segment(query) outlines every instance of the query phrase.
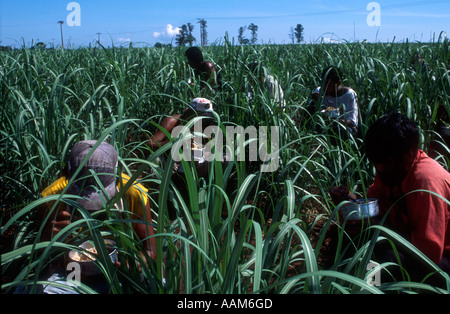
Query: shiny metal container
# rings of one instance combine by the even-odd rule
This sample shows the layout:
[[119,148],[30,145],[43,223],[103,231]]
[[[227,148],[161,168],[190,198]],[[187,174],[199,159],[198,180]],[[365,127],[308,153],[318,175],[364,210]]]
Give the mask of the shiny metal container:
[[351,220],[358,220],[370,218],[378,216],[379,212],[379,207],[377,198],[367,198],[369,199],[361,198],[363,199],[358,199],[347,204],[342,206],[340,209],[340,213],[344,219]]
[[[71,250],[68,255],[69,262],[74,262],[80,264],[80,271],[82,276],[93,276],[97,275],[101,273],[101,271],[95,260],[97,256],[95,253],[89,253],[90,250],[94,248],[93,244],[89,241],[87,241],[78,246],[83,249],[89,252],[85,252],[82,250]],[[114,240],[105,239],[106,248],[108,249],[111,260],[115,264],[118,260],[118,256],[117,249],[114,248],[116,244]],[[80,254],[84,258],[80,261]],[[90,255],[93,259],[89,259]]]
[[330,110],[324,109],[325,110],[321,110],[321,113],[326,116],[330,118],[337,118],[340,114],[339,110],[337,109]]

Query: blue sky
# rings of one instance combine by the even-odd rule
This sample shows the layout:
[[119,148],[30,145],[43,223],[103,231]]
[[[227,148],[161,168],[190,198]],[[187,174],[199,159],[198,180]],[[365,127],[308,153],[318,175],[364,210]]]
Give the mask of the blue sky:
[[[305,42],[353,40],[379,41],[383,42],[395,40],[426,41],[437,39],[442,31],[450,34],[450,0],[408,1],[403,0],[383,1],[356,0],[350,1],[320,0],[268,0],[183,1],[179,0],[157,1],[131,0],[127,1],[109,0],[0,0],[0,45],[9,45],[19,47],[25,43],[28,47],[33,42],[41,41],[48,44],[61,45],[60,20],[64,21],[63,32],[65,46],[72,45],[78,46],[94,43],[99,37],[103,45],[127,45],[130,41],[137,45],[153,45],[157,42],[166,43],[172,42],[178,27],[189,22],[195,25],[194,35],[200,42],[200,29],[197,19],[202,18],[207,21],[208,43],[222,42],[227,31],[230,39],[237,38],[239,27],[255,23],[258,27],[258,43],[290,43],[289,30],[299,24],[303,25]],[[67,8],[70,2],[78,4],[80,9]],[[367,6],[373,2],[379,5],[379,9]],[[243,35],[251,37],[248,29]],[[70,25],[78,21],[80,25]]]

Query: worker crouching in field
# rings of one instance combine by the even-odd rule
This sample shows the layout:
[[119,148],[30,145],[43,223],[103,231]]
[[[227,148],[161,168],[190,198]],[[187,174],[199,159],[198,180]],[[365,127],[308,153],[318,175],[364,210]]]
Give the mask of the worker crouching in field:
[[[98,143],[95,139],[77,142],[71,149],[65,174],[45,189],[41,194],[43,198],[58,194],[75,195],[79,198],[62,201],[55,207],[55,200],[44,203],[40,210],[40,217],[43,224],[42,240],[49,240],[61,235],[59,241],[70,242],[77,232],[82,236],[87,236],[88,241],[93,242],[94,238],[89,235],[96,231],[85,228],[86,223],[75,225],[80,218],[92,212],[93,221],[107,220],[109,215],[99,212],[107,207],[110,203],[125,186],[131,178],[122,173],[117,181],[118,154],[113,146],[105,142]],[[93,272],[92,268],[81,268],[79,262],[70,262],[74,255],[64,254],[67,256],[52,261],[41,274],[47,282],[55,282],[55,284],[37,286],[38,291],[48,294],[68,294],[79,293],[73,280],[79,281],[100,293],[108,293],[110,288],[109,283],[103,276],[101,271]],[[139,183],[133,183],[117,201],[113,206],[118,213],[116,223],[120,223],[120,219],[126,209],[129,213],[129,219],[134,220],[132,227],[142,244],[140,254],[144,263],[148,263],[150,258],[156,260],[156,242],[150,207],[150,201],[147,195],[147,189]],[[130,267],[130,260],[125,257],[127,265],[122,265],[119,259],[111,259],[116,267]],[[16,293],[28,293],[28,286],[18,287]],[[79,266],[69,270],[74,263]],[[103,235],[106,243],[108,236]],[[72,224],[73,228],[65,228]],[[63,230],[68,234],[60,234]],[[141,270],[141,265],[136,265]],[[76,259],[83,262],[86,260]],[[76,277],[71,277],[74,273]]]
[[[118,153],[111,144],[102,141],[86,161],[86,158],[98,141],[92,140],[85,140],[77,143],[73,146],[69,155],[67,175],[60,178],[49,186],[41,193],[43,197],[62,193],[67,185],[71,181],[66,193],[81,196],[77,200],[78,204],[87,211],[96,211],[106,207],[106,205],[131,178],[122,173],[120,177],[121,182],[117,182],[116,177],[118,161]],[[155,232],[152,226],[152,218],[150,208],[150,201],[147,195],[147,189],[139,183],[133,183],[120,200],[114,205],[119,211],[125,209],[134,214],[130,219],[142,220],[142,223],[133,223],[133,228],[140,239],[144,241],[144,248],[149,256],[156,259],[156,241],[154,237],[150,238]],[[51,238],[77,218],[72,216],[75,211],[62,202],[62,207],[50,215],[50,219],[45,222],[44,237]],[[44,220],[48,213],[54,203],[49,201],[43,209],[41,215]],[[77,176],[73,177],[83,162],[85,162]],[[96,172],[96,177],[90,173]],[[101,188],[97,180],[102,184]],[[106,192],[106,196],[102,190]]]
[[[173,141],[165,135],[169,133],[175,140],[181,132],[187,132],[191,135],[197,132],[199,133],[190,138],[174,143],[170,151],[171,157],[167,154],[159,159],[159,163],[164,163],[170,160],[170,158],[174,159],[174,165],[171,179],[179,189],[183,196],[187,197],[187,192],[185,178],[185,171],[182,164],[181,159],[178,155],[179,148],[178,144],[182,143],[183,152],[189,155],[189,161],[192,161],[195,169],[195,176],[198,178],[208,178],[211,163],[214,157],[208,149],[206,149],[206,145],[211,139],[204,136],[205,129],[216,124],[213,106],[210,100],[198,97],[192,100],[182,114],[177,114],[169,116],[163,119],[160,125],[161,128],[155,132],[148,142],[149,147],[154,151],[166,144]],[[196,117],[200,117],[189,130],[183,128],[186,124]],[[222,160],[223,170],[229,159],[225,153]],[[169,207],[169,214],[172,219],[175,214],[173,209]]]
[[[317,88],[312,94],[310,103],[307,107],[307,111],[312,114],[318,110],[325,115],[334,119],[345,126],[350,133],[354,136],[358,136],[358,111],[357,94],[352,88],[342,85],[343,77],[343,72],[339,67],[330,66],[322,70],[322,86]],[[341,134],[341,137],[346,137],[346,132],[339,132],[338,125],[334,124],[331,130],[336,134]]]
[[[200,86],[203,88],[207,87],[207,84],[210,88],[214,88],[218,87],[219,82],[219,78],[217,68],[213,63],[209,61],[205,61],[201,50],[197,47],[190,47],[185,51],[185,55],[188,60],[190,67],[194,69],[194,73],[196,76],[196,78],[200,80]],[[193,85],[193,83],[190,79],[189,83]]]
[[[215,119],[213,112],[213,106],[210,100],[203,98],[194,98],[182,114],[175,114],[164,118],[160,125],[162,127],[155,132],[148,142],[149,147],[154,151],[171,141],[167,136],[165,132],[172,133],[176,127],[180,127],[185,123],[196,117],[202,117],[198,123],[201,127],[199,131],[203,131],[214,123]],[[191,140],[192,144],[191,148],[194,150],[203,148],[203,143],[197,143],[196,141],[199,137],[195,137]],[[206,175],[202,166],[200,169],[199,176],[203,176]]]
[[[368,190],[367,197],[378,199],[381,218],[387,213],[386,226],[390,228],[408,240],[444,271],[450,274],[450,204],[450,174],[438,163],[419,148],[419,131],[413,122],[404,115],[397,113],[393,113],[385,116],[376,121],[369,129],[366,135],[365,144],[367,157],[374,164],[376,171],[375,180]],[[412,254],[408,254],[407,250],[399,252],[401,264],[413,278],[423,279],[431,271]],[[389,261],[398,262],[394,252],[391,247],[385,248],[381,246],[375,249],[375,253],[381,262]],[[332,200],[337,204],[346,199],[350,195],[348,187],[341,187],[332,188],[331,193]]]
[[273,75],[269,74],[267,70],[263,66],[256,62],[253,62],[248,65],[249,72],[251,76],[249,79],[250,83],[249,89],[247,91],[247,95],[250,101],[254,101],[256,96],[258,92],[262,92],[262,97],[267,95],[269,100],[273,101],[275,105],[280,107],[284,112],[286,107],[286,102],[284,98],[284,92],[279,83]]

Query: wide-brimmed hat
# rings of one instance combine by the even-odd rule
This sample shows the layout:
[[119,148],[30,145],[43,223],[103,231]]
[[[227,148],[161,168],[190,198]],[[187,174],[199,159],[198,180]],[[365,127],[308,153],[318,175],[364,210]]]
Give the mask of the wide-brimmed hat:
[[[97,140],[85,140],[77,143],[73,146],[69,155],[68,166],[68,180],[72,179],[79,167],[83,164],[81,169],[68,188],[68,193],[84,197],[77,202],[87,210],[97,210],[103,208],[107,201],[115,195],[117,191],[116,184],[116,170],[118,162],[118,155],[113,146],[105,142],[101,142],[97,148],[92,153],[86,161],[86,158],[96,144]],[[91,174],[92,170],[96,175]],[[106,191],[106,196],[103,191]]]

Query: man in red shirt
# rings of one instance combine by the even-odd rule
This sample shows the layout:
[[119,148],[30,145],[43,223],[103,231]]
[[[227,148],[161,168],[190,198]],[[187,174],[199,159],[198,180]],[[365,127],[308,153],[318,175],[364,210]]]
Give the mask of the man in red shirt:
[[[445,271],[450,274],[450,173],[434,160],[418,148],[419,142],[419,131],[413,122],[402,114],[394,113],[385,116],[376,121],[368,130],[365,140],[366,155],[376,168],[376,178],[367,193],[367,197],[378,199],[381,217],[388,213],[387,225],[403,236]],[[331,196],[336,203],[342,201],[342,194],[349,194],[347,187],[337,187],[332,189]],[[405,265],[411,262],[406,256],[401,256],[407,259]]]

